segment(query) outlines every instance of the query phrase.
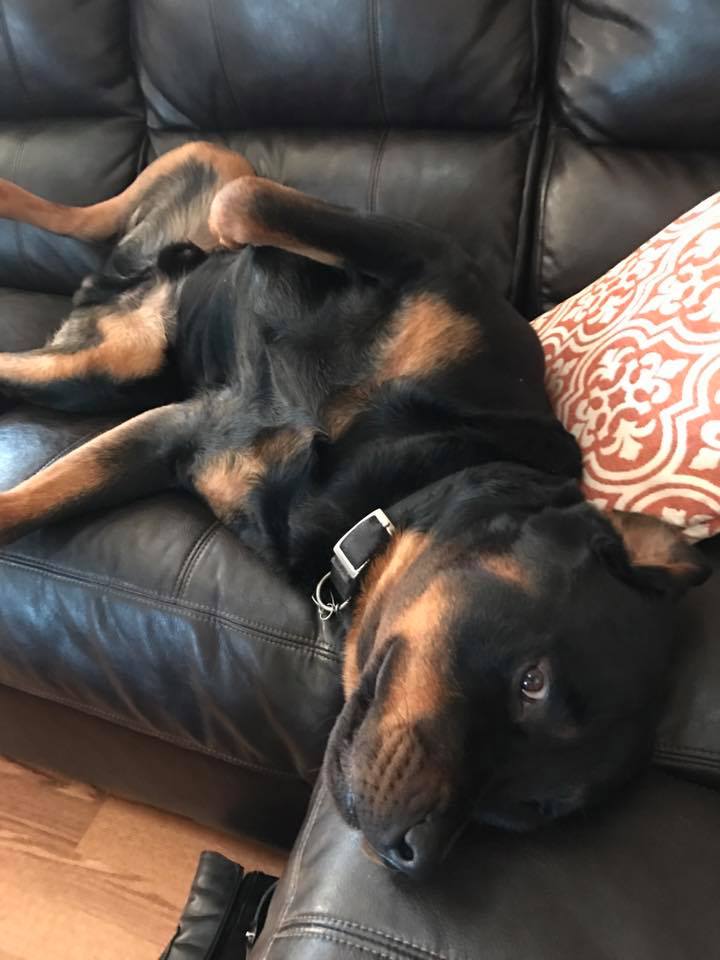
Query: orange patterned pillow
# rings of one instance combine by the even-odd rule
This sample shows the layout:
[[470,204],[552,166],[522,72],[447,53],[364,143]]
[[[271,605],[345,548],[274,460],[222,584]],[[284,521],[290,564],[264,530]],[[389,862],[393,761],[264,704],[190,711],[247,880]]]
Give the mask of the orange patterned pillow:
[[533,321],[546,355],[548,389],[558,417],[579,441],[583,454],[585,495],[598,506],[650,514],[683,528],[688,536],[697,539],[720,532],[720,192],[686,213],[581,292]]

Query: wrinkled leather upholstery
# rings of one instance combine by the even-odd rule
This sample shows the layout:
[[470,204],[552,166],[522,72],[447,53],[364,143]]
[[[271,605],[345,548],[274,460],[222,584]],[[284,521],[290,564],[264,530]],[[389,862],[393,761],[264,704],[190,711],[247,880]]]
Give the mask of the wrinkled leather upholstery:
[[[631,14],[618,2],[522,0],[367,0],[317,0],[313,3],[167,0],[9,0],[0,6],[0,174],[55,200],[86,204],[115,193],[152,157],[190,138],[220,139],[244,151],[261,173],[335,201],[415,219],[453,232],[528,314],[575,291],[684,208],[720,186],[716,68],[719,41],[712,0],[698,0],[689,20],[671,0],[637,1]],[[201,819],[289,843],[299,824],[339,701],[339,652],[330,629],[319,630],[309,602],[272,577],[190,498],[167,495],[40,532],[0,551],[0,751]],[[60,321],[69,293],[101,253],[76,241],[0,220],[0,344],[11,351],[39,346]],[[661,730],[657,759],[688,777],[718,781],[720,659],[712,642],[720,620],[717,577],[688,602],[680,620],[684,646],[671,708]],[[0,400],[0,484],[8,487],[108,423],[104,418],[70,418]],[[706,547],[720,566],[720,547]]]
[[720,806],[715,792],[656,773],[617,806],[551,830],[526,836],[469,830],[434,877],[419,885],[368,861],[360,849],[358,835],[342,824],[325,789],[320,790],[271,905],[266,926],[251,956],[252,960],[454,960],[608,960],[615,957],[636,960],[691,960],[717,956],[720,925],[717,901],[720,854]]

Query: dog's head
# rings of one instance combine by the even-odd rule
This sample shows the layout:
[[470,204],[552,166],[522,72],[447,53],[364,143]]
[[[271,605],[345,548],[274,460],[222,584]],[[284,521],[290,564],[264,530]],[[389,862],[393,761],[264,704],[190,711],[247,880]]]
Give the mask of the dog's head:
[[343,818],[363,832],[368,850],[404,873],[422,873],[438,861],[469,817],[510,829],[529,829],[595,802],[646,764],[670,665],[673,599],[709,574],[700,555],[671,528],[650,518],[620,513],[607,518],[557,484],[545,496],[535,484],[535,503],[493,483],[470,484],[449,496],[435,516],[401,530],[369,569],[347,632],[344,671],[346,703],[331,738],[324,771]]

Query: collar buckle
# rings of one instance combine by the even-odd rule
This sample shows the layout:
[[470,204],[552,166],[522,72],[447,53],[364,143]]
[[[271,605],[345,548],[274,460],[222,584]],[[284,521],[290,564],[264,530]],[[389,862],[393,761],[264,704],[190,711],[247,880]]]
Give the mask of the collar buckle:
[[318,583],[312,598],[320,613],[320,618],[325,621],[347,606],[354,591],[357,579],[381,546],[394,535],[396,528],[386,513],[378,508],[365,516],[352,527],[338,540],[333,549],[330,571],[324,575]]
[[346,577],[351,580],[356,579],[369,562],[371,558],[371,554],[357,566],[350,559],[344,549],[344,545],[357,530],[373,519],[377,521],[387,534],[388,538],[394,535],[395,527],[390,519],[382,509],[378,508],[368,514],[347,531],[336,543],[333,548],[333,554]]

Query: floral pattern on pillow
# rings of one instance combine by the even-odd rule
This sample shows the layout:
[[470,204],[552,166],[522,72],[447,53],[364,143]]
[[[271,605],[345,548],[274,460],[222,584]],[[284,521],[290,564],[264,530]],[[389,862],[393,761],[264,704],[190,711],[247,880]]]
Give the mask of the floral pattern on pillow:
[[558,417],[576,437],[583,451],[585,495],[598,506],[651,514],[683,528],[694,540],[720,532],[720,193],[687,212],[582,291],[533,321],[545,352],[548,390]]

